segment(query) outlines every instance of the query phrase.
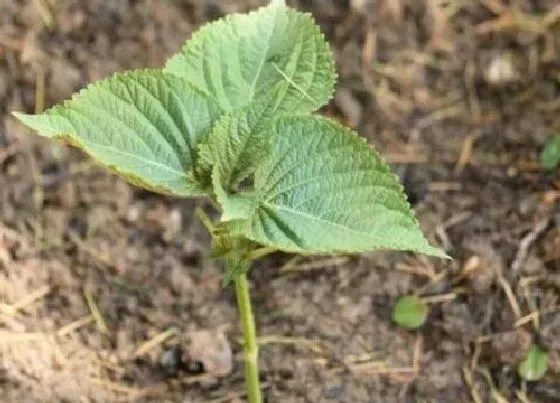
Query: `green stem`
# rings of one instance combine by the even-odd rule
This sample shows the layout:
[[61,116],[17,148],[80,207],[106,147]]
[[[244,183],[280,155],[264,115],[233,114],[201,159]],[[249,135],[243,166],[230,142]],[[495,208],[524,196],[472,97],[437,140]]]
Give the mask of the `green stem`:
[[248,394],[248,399],[249,403],[262,403],[262,397],[260,387],[258,364],[258,346],[256,334],[255,322],[252,310],[248,282],[246,272],[237,276],[235,280],[235,285],[238,308],[241,320],[241,323],[244,335],[245,375],[246,386]]

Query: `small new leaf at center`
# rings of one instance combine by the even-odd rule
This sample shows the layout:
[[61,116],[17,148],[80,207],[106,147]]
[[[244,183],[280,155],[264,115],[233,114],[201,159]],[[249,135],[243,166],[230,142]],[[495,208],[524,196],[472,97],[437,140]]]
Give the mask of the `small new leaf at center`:
[[221,219],[222,222],[227,222],[235,220],[246,220],[252,215],[258,206],[259,196],[258,192],[249,192],[233,195],[228,195],[222,184],[221,176],[221,172],[218,166],[216,166],[213,171],[212,180],[213,186],[217,201],[221,205],[223,212]]

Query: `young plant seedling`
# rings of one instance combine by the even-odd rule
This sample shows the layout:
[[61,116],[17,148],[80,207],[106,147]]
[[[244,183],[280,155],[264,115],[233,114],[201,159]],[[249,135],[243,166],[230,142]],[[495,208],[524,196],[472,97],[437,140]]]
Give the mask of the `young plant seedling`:
[[530,349],[528,353],[526,358],[519,364],[518,368],[518,372],[521,378],[528,381],[536,381],[542,378],[545,374],[547,370],[548,366],[548,357],[547,353],[538,346],[533,344]]
[[556,135],[549,139],[541,152],[540,157],[541,166],[548,170],[552,170],[560,165],[560,135]]
[[418,252],[441,257],[446,255],[426,241],[396,177],[382,158],[355,133],[333,121],[312,113],[331,100],[336,77],[331,49],[311,16],[286,7],[283,1],[276,1],[250,14],[235,14],[204,26],[190,38],[180,52],[170,58],[163,69],[125,72],[90,85],[64,103],[36,116],[14,113],[19,120],[43,136],[63,140],[81,149],[104,166],[133,184],[158,193],[180,197],[208,196],[220,210],[221,218],[216,224],[202,217],[213,238],[213,254],[225,260],[225,279],[234,281],[244,336],[246,380],[250,403],[260,402],[257,338],[250,301],[247,272],[253,260],[275,250],[307,254],[358,253],[382,248]]
[[417,296],[412,295],[410,296],[406,296],[400,297],[394,309],[392,317],[394,322],[400,326],[407,329],[417,329],[425,323],[428,313],[428,308],[425,302]]

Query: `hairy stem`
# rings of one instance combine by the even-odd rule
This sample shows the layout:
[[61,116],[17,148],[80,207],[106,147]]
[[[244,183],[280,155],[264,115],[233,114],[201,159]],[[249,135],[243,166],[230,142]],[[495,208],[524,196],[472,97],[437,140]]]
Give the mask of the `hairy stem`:
[[262,397],[260,387],[258,364],[258,346],[256,334],[255,322],[252,310],[250,298],[249,287],[246,272],[237,276],[235,280],[235,285],[238,308],[241,320],[241,324],[244,335],[245,376],[246,386],[248,394],[248,399],[249,403],[262,403]]

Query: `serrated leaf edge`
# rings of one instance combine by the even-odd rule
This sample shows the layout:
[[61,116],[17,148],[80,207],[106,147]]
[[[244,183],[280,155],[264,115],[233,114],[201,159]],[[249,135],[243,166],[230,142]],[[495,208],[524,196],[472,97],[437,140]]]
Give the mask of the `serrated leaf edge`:
[[[187,193],[181,194],[172,191],[164,186],[157,186],[149,184],[141,178],[131,172],[125,171],[116,166],[101,162],[99,158],[85,150],[86,144],[77,137],[68,133],[60,132],[52,132],[48,134],[42,134],[40,131],[32,129],[40,135],[67,143],[81,150],[98,164],[113,173],[123,178],[134,185],[147,190],[162,194],[179,197],[194,197],[203,196],[207,194],[190,175],[188,171],[182,171],[170,170],[174,173],[187,179],[192,182],[192,186]],[[148,68],[144,69],[136,69],[120,72],[116,72],[102,79],[88,84],[77,92],[73,93],[71,97],[37,115],[29,114],[15,111],[11,113],[15,118],[24,123],[26,116],[32,119],[41,115],[50,116],[65,108],[72,109],[71,103],[78,101],[85,96],[85,93],[109,82],[130,76],[146,73],[147,74],[153,73],[165,76],[171,76],[175,79],[181,80],[188,88],[202,97],[211,99],[206,93],[195,86],[187,80],[177,75],[171,75],[160,69],[155,69]],[[129,156],[138,159],[142,159],[134,154],[125,153]],[[161,165],[162,168],[169,170],[169,167]]]
[[[334,54],[332,47],[311,13],[307,12],[302,12],[282,4],[276,4],[272,3],[268,5],[260,7],[247,13],[233,13],[211,22],[205,24],[195,31],[191,36],[183,45],[178,52],[174,53],[166,62],[162,70],[165,73],[181,77],[185,79],[200,91],[215,101],[218,102],[214,97],[199,86],[182,76],[172,71],[167,70],[169,64],[172,59],[176,57],[185,58],[188,47],[191,41],[198,40],[198,38],[203,36],[206,31],[213,29],[218,25],[230,23],[232,19],[238,18],[240,16],[246,16],[250,18],[271,8],[282,8],[286,9],[288,13],[309,17],[312,23],[315,32],[325,44],[327,51],[329,63],[330,78],[333,82],[331,92],[328,99],[321,104],[317,109],[325,106],[333,98],[335,90],[339,77],[335,67]],[[252,99],[249,105],[254,104]],[[256,77],[255,81],[259,81]]]

